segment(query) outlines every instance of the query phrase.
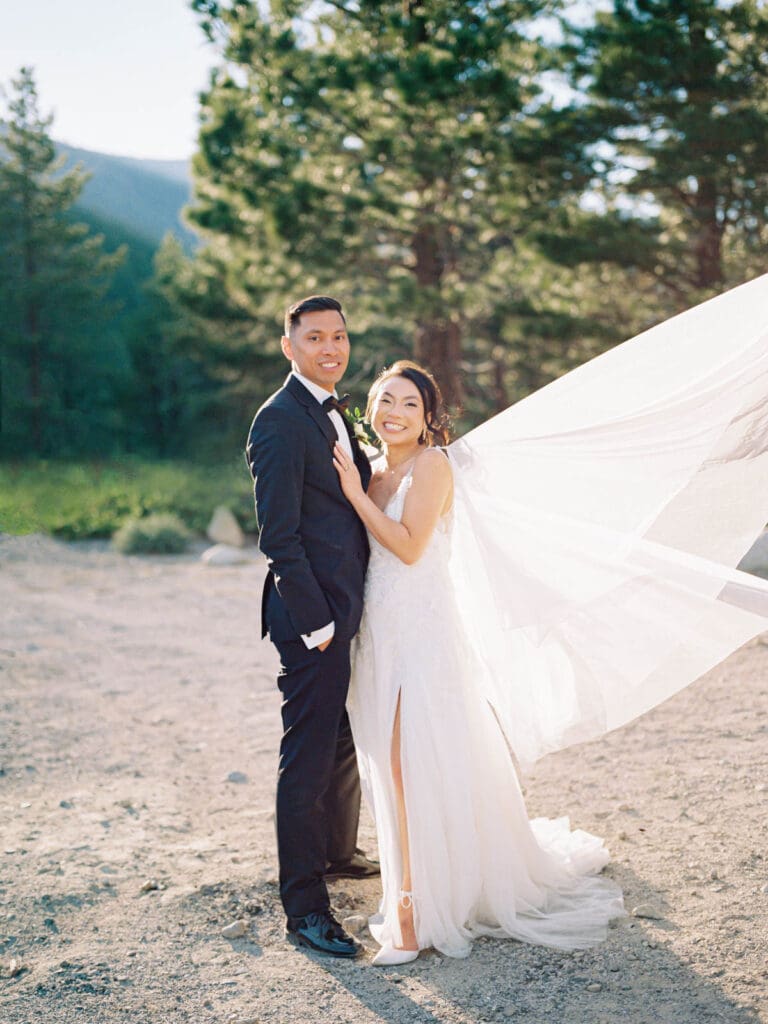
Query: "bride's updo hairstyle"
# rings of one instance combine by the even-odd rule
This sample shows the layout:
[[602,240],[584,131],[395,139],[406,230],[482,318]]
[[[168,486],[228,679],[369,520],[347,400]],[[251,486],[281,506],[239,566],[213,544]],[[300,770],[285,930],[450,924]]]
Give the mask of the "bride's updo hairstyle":
[[402,377],[413,383],[419,391],[423,403],[425,419],[425,429],[419,440],[420,444],[440,446],[448,445],[450,422],[439,386],[433,375],[423,367],[411,360],[399,360],[379,373],[369,391],[365,417],[368,422],[372,422],[373,407],[377,396],[384,382],[394,377]]

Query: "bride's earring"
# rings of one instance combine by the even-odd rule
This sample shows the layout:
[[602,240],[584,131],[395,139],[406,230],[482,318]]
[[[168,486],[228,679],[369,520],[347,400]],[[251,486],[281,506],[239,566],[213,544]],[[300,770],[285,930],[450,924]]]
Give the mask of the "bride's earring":
[[426,444],[428,439],[429,433],[426,418],[424,424],[419,440],[419,444]]

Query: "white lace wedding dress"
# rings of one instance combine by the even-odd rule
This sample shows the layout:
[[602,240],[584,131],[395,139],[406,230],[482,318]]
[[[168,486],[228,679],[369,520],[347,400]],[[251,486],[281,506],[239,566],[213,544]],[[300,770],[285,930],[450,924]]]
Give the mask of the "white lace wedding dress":
[[[494,714],[478,687],[480,670],[458,614],[449,568],[452,516],[442,517],[421,560],[409,567],[372,539],[362,626],[356,644],[348,706],[360,764],[363,788],[376,820],[384,893],[379,914],[371,920],[371,932],[381,944],[401,945],[397,908],[402,876],[396,802],[390,763],[391,740],[398,695],[401,703],[401,758],[408,825],[415,927],[420,948],[433,947],[452,957],[467,956],[473,936],[494,934],[565,949],[586,947],[604,939],[609,920],[623,912],[620,890],[609,880],[593,876],[609,859],[600,839],[580,830],[570,831],[568,818],[529,821],[510,752]],[[407,474],[385,510],[392,519],[400,520],[412,473]]]

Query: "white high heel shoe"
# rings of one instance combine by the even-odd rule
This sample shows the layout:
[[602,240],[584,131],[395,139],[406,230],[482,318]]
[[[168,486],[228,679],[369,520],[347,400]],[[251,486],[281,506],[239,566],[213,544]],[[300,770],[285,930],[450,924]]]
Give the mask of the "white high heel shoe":
[[[419,955],[419,950],[411,950],[396,947],[390,943],[386,943],[376,954],[372,962],[375,966],[389,966],[400,965],[415,961]],[[403,909],[410,909],[413,905],[413,895],[411,891],[400,890],[399,902]]]
[[411,950],[401,949],[388,944],[381,947],[373,959],[372,964],[378,966],[402,965],[416,960],[419,955],[419,950]]

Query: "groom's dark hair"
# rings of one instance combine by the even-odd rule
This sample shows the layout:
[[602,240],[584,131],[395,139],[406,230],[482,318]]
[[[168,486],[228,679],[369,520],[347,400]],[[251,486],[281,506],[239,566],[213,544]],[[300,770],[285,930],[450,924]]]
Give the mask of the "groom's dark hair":
[[289,335],[292,328],[298,324],[302,315],[306,313],[328,310],[339,312],[346,326],[346,321],[340,302],[333,297],[318,295],[311,295],[291,305],[286,312],[284,326],[284,335]]

